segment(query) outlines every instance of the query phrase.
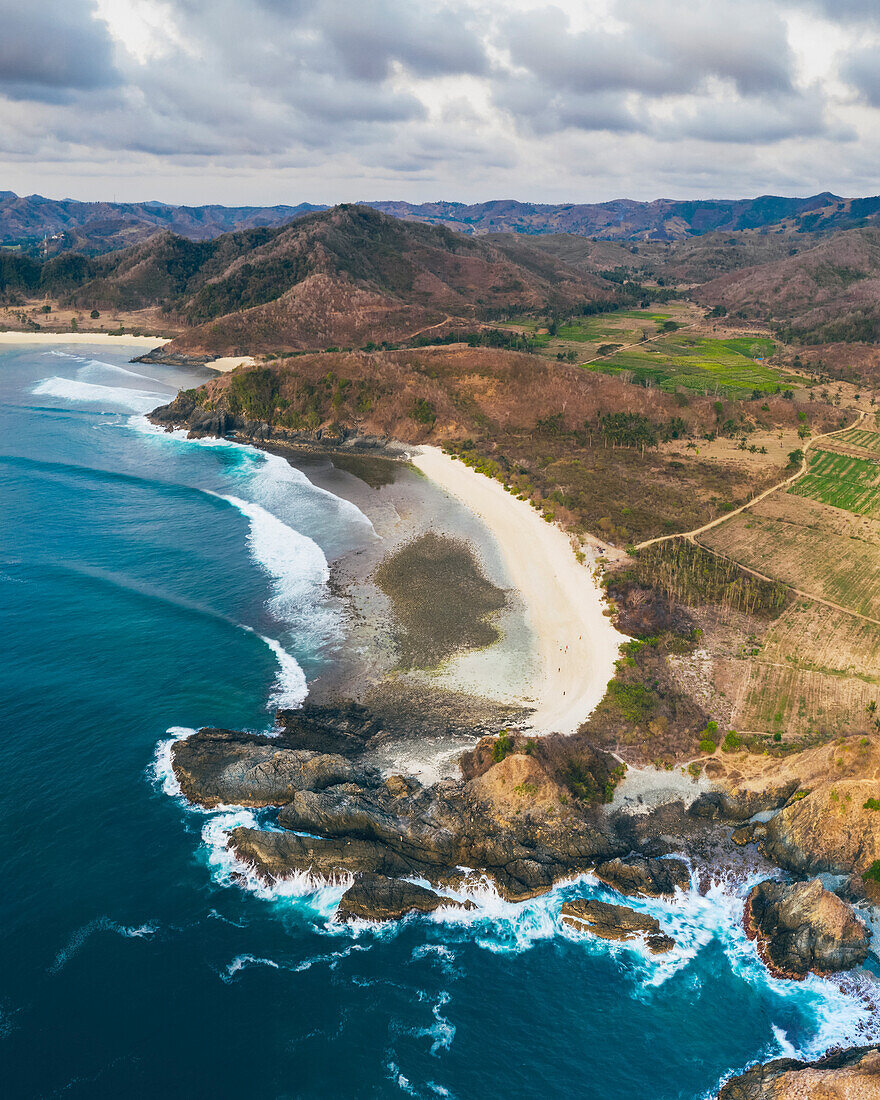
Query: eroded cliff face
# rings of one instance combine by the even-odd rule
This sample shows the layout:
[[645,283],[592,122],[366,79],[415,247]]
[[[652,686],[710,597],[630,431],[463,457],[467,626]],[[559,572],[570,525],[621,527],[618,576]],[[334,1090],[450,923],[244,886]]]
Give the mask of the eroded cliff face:
[[857,894],[862,888],[862,877],[880,857],[880,807],[880,761],[880,741],[876,736],[865,737],[851,736],[789,757],[777,758],[741,753],[713,763],[712,777],[720,791],[702,798],[693,812],[741,822],[762,810],[781,810],[752,834],[763,853],[776,864],[800,876],[824,871],[852,876],[852,889]]
[[720,1090],[717,1100],[876,1100],[880,1095],[880,1049],[872,1046],[855,1048],[809,1063],[788,1059],[779,1059],[753,1068],[727,1082]]
[[802,979],[809,973],[826,974],[850,969],[864,962],[868,955],[870,936],[868,929],[849,905],[824,888],[820,880],[787,884],[771,881],[761,882],[752,889],[746,902],[744,920],[748,934],[757,941],[761,956],[770,970],[779,977]]

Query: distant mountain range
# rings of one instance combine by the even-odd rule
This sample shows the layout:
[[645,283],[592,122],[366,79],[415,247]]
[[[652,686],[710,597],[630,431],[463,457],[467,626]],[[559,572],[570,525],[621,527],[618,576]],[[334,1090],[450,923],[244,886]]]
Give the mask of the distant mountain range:
[[0,295],[53,295],[83,310],[160,308],[169,319],[187,326],[167,351],[189,355],[283,352],[409,339],[428,329],[436,336],[452,327],[470,326],[501,311],[574,311],[619,302],[622,290],[617,283],[574,267],[549,252],[530,248],[528,242],[513,236],[485,239],[462,236],[443,227],[401,221],[364,206],[342,206],[300,217],[288,225],[240,230],[206,241],[192,241],[170,232],[158,232],[136,246],[94,257],[66,254],[40,262],[26,255],[0,252]]
[[[451,202],[414,204],[394,201],[361,203],[396,218],[444,226],[469,235],[508,233],[539,235],[567,233],[610,241],[675,242],[713,232],[758,231],[821,232],[880,224],[880,197],[848,199],[827,192],[806,198],[767,196],[746,199],[637,202],[625,199],[596,204],[536,204],[501,199],[473,205]],[[162,228],[193,240],[207,240],[232,230],[282,225],[311,212],[325,210],[329,207],[305,203],[267,207],[177,206],[158,202],[122,203],[47,199],[40,196],[20,197],[7,190],[0,192],[0,245],[15,246],[50,257],[66,250],[95,255],[136,244]]]

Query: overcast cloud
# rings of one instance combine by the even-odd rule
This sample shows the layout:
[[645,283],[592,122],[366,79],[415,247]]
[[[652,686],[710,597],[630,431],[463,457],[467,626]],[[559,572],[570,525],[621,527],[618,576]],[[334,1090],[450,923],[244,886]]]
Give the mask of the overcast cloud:
[[828,189],[847,195],[880,193],[880,3],[873,0],[518,0],[112,0],[0,0],[0,188],[58,196],[228,203],[323,202],[376,198],[483,200],[504,197],[550,202],[811,192]]

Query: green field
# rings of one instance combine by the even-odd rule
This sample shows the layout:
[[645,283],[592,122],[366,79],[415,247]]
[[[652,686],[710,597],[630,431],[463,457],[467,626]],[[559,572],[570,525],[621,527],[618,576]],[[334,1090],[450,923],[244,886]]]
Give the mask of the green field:
[[852,428],[836,436],[836,440],[880,455],[880,433],[862,429]]
[[652,383],[671,393],[681,387],[698,393],[719,394],[734,397],[750,397],[753,392],[772,393],[783,383],[783,375],[759,361],[772,353],[774,345],[771,339],[744,337],[722,340],[683,334],[677,334],[620,352],[604,360],[588,365],[588,369],[617,374],[628,372],[638,384]]
[[672,317],[667,313],[657,313],[644,310],[622,310],[593,316],[570,319],[569,323],[559,325],[556,335],[538,334],[537,329],[547,327],[547,321],[530,318],[518,318],[515,323],[538,347],[545,347],[552,341],[599,344],[604,343],[627,344],[639,341],[646,331],[651,338],[655,335],[658,326]]
[[875,461],[823,450],[811,452],[808,472],[788,489],[789,493],[810,498],[861,515],[877,516],[880,510],[880,465]]

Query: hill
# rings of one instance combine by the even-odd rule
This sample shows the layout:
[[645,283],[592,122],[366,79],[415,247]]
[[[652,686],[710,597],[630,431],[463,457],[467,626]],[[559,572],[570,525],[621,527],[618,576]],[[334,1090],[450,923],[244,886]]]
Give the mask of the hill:
[[848,200],[826,193],[805,198],[762,196],[752,199],[679,201],[664,199],[647,202],[622,199],[604,203],[544,205],[502,199],[474,205],[446,202],[415,204],[400,202],[376,202],[368,204],[393,216],[443,224],[468,233],[572,234],[608,240],[677,240],[714,231],[738,231],[786,224],[806,230],[834,229],[875,217],[880,209],[880,199]]
[[154,202],[133,203],[87,202],[48,199],[37,195],[21,197],[10,191],[0,191],[0,245],[17,246],[42,256],[52,256],[64,251],[98,254],[139,243],[162,229],[195,240],[205,240],[236,229],[282,225],[305,213],[323,208],[304,203],[295,206],[251,207],[227,207],[216,205],[190,207]]
[[[417,204],[383,200],[361,204],[397,218],[444,226],[466,235],[505,234],[588,236],[610,241],[677,241],[716,232],[726,233],[769,229],[800,233],[825,232],[879,224],[880,197],[847,199],[825,193],[805,198],[773,196],[726,200],[657,200],[649,202],[621,199],[603,203],[534,204],[515,200],[494,200],[473,205],[443,201]],[[306,213],[328,209],[323,205],[302,204],[265,207],[181,206],[157,202],[128,203],[57,200],[35,195],[23,197],[9,191],[0,191],[0,246],[15,247],[45,258],[68,250],[94,255],[140,243],[161,228],[192,240],[205,240],[240,229],[282,225]]]
[[702,304],[742,318],[773,323],[785,338],[811,344],[845,341],[876,342],[880,337],[880,229],[863,229],[840,232],[793,256],[730,273],[707,282],[692,294]]
[[[235,370],[179,395],[175,402],[152,414],[158,422],[221,435],[233,429],[244,439],[329,446],[357,437],[446,445],[483,472],[500,479],[574,530],[594,532],[619,545],[701,524],[781,476],[772,458],[755,465],[736,460],[732,441],[747,433],[785,432],[795,443],[800,412],[815,431],[838,425],[841,412],[819,401],[797,405],[779,395],[729,403],[697,395],[687,398],[541,357],[512,351],[455,345],[447,347],[368,352],[324,352]],[[731,454],[721,460],[709,457],[708,438],[727,434]]]
[[621,291],[612,283],[577,270],[554,257],[523,246],[509,250],[435,226],[400,221],[365,207],[345,206],[306,216],[282,227],[248,229],[197,243],[165,231],[132,248],[91,259],[70,253],[39,264],[28,257],[0,255],[0,293],[51,294],[81,310],[134,310],[159,307],[173,325],[187,327],[167,351],[191,356],[292,351],[405,340],[427,329],[440,330],[515,311],[579,310],[618,302]]

